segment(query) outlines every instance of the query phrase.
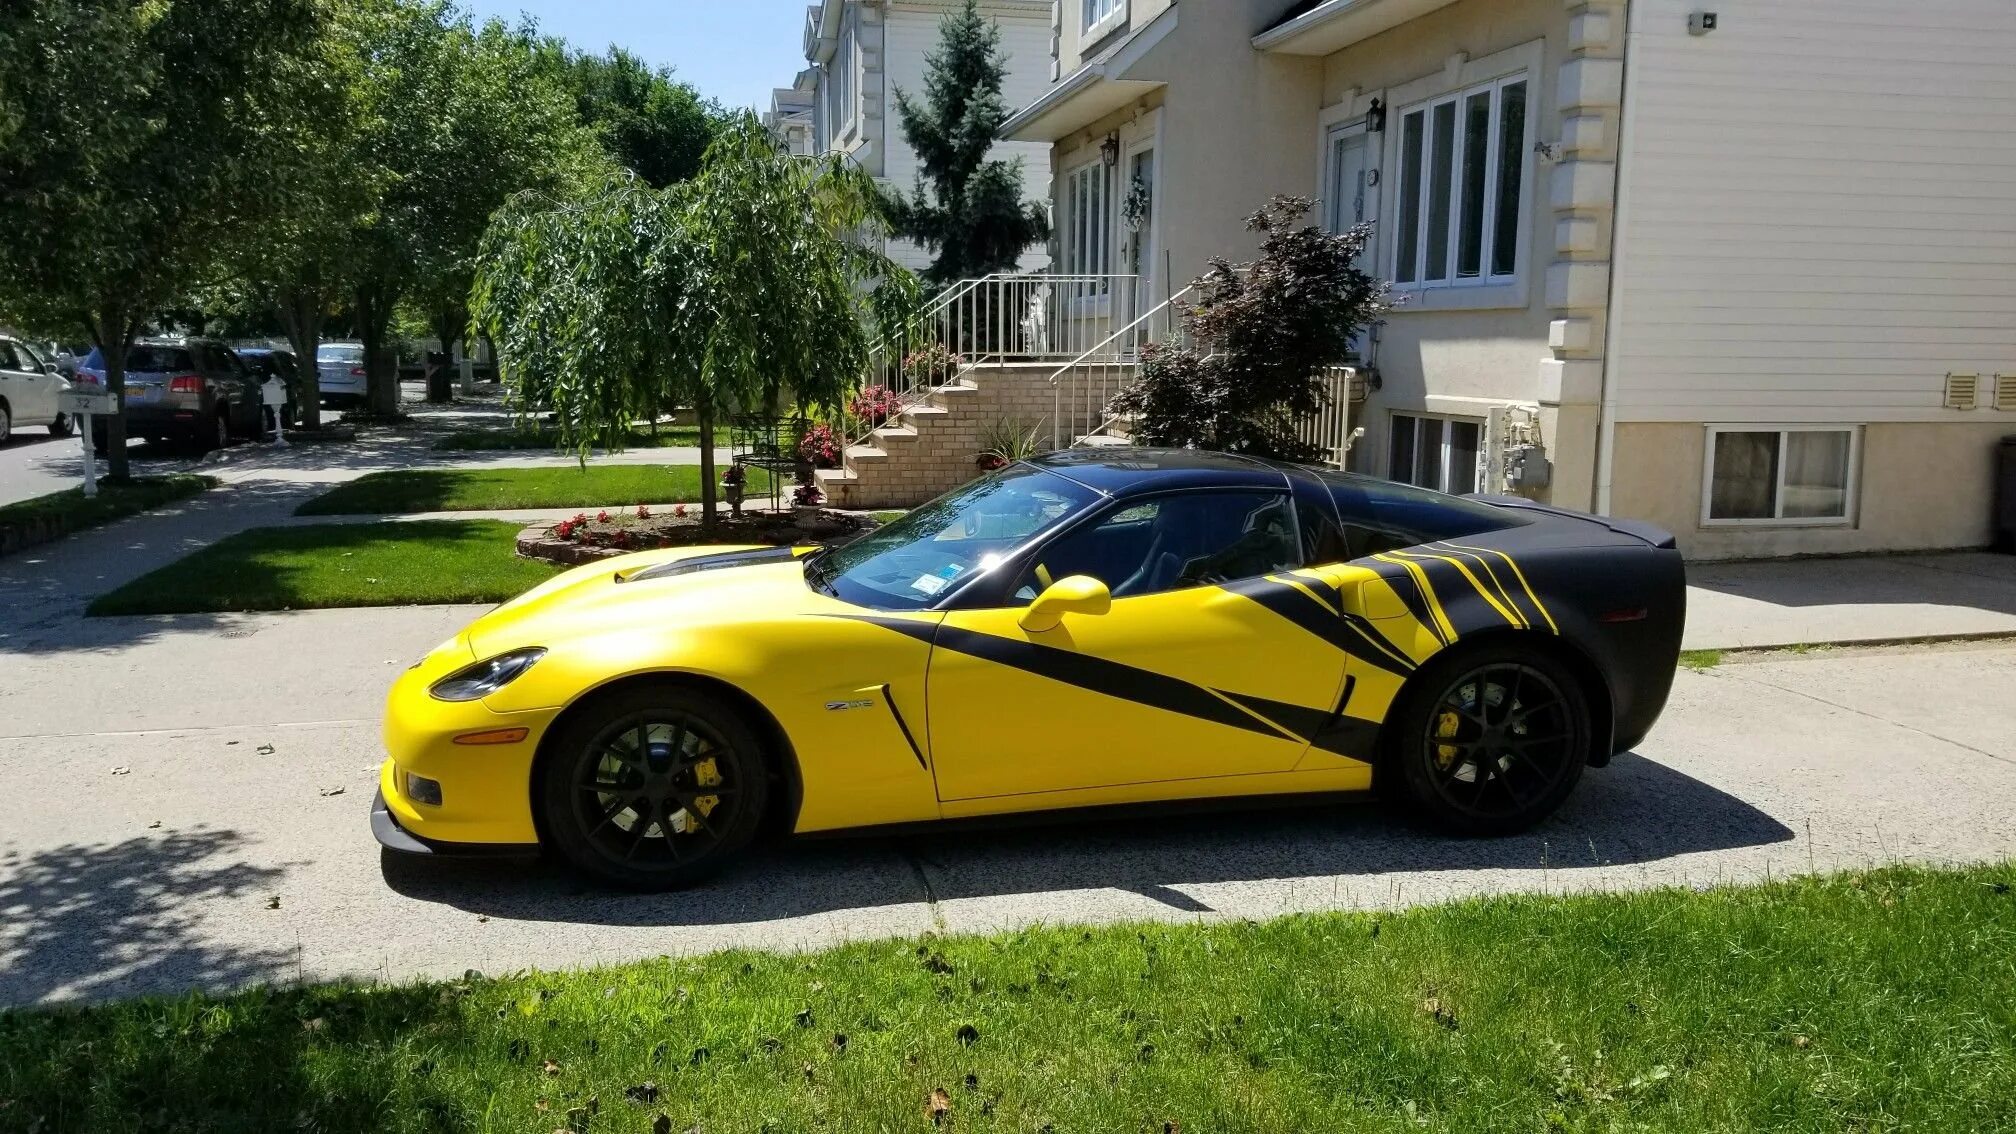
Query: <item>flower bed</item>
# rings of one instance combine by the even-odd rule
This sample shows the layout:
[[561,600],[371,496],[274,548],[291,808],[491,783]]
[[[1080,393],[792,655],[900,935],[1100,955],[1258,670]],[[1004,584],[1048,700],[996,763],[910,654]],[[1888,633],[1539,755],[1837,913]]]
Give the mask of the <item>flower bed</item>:
[[788,512],[746,511],[739,517],[721,514],[711,529],[702,527],[698,508],[681,507],[669,510],[638,509],[634,512],[581,514],[555,525],[540,525],[523,530],[517,541],[519,555],[573,566],[642,550],[701,545],[758,545],[789,546],[822,544],[853,536],[878,525],[871,515],[820,508],[799,508]]

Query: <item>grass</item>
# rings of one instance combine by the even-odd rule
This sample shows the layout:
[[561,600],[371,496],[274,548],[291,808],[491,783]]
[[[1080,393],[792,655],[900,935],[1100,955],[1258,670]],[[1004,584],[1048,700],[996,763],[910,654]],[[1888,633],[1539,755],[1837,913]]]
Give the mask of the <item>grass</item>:
[[124,483],[100,481],[97,497],[86,498],[80,487],[0,506],[0,531],[17,530],[25,533],[54,525],[64,532],[80,531],[152,509],[205,491],[220,483],[212,477],[188,473],[136,478]]
[[253,529],[229,537],[101,596],[88,607],[88,615],[100,616],[498,602],[514,596],[552,576],[554,566],[514,556],[518,525],[493,521],[416,521]]
[[[297,515],[353,515],[526,508],[594,508],[698,501],[702,490],[698,465],[616,465],[450,470],[408,470],[374,473],[344,484],[301,505]],[[747,492],[751,498],[768,491],[768,474],[762,469],[749,469]]]
[[1683,668],[1699,671],[1714,668],[1720,665],[1723,659],[1723,651],[1718,649],[1683,650],[1679,657],[1679,665]]
[[[558,450],[559,434],[549,426],[536,428],[478,429],[458,431],[439,438],[432,448],[442,451]],[[634,428],[625,435],[624,448],[698,447],[700,443],[698,426],[661,425],[655,435],[647,428]],[[728,430],[717,430],[716,444],[727,444]]]
[[1405,913],[1303,916],[1261,923],[1030,930],[1006,935],[863,944],[810,955],[732,953],[556,975],[533,974],[387,987],[341,985],[0,1014],[0,1125],[54,1130],[371,1131],[922,1131],[938,1126],[971,1131],[1974,1130],[2010,1127],[2016,1073],[2016,867],[1946,872],[1901,869],[1752,888],[1564,898],[1504,897]]

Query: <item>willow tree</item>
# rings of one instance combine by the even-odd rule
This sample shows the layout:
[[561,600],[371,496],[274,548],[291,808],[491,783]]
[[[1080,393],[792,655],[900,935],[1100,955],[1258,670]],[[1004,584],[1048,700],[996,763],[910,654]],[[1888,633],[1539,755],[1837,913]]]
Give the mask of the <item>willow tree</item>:
[[471,311],[498,347],[504,377],[523,404],[554,412],[561,445],[585,460],[594,447],[621,448],[632,421],[669,403],[693,407],[700,426],[704,515],[710,524],[716,515],[715,436],[722,415],[752,411],[774,416],[786,405],[837,410],[865,371],[872,323],[901,306],[889,296],[915,296],[915,284],[905,271],[875,250],[876,192],[872,179],[842,160],[790,157],[750,113],[726,121],[693,180],[656,189],[627,173],[574,200],[524,194],[496,215],[479,258]]

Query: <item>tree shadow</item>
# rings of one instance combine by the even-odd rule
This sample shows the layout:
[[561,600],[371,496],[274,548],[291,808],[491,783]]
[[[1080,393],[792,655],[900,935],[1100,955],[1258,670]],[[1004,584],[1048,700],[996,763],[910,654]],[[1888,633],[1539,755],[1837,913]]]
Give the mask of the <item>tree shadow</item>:
[[[949,825],[927,834],[785,841],[757,849],[748,863],[703,888],[666,895],[647,895],[615,901],[551,863],[463,861],[383,856],[386,883],[403,896],[500,918],[640,926],[750,923],[901,903],[1112,889],[1141,894],[1186,912],[1210,912],[1210,906],[1177,888],[1197,884],[1306,878],[1340,879],[1348,883],[1416,872],[1588,868],[1651,863],[1683,855],[1766,845],[1792,839],[1792,830],[1746,802],[1659,763],[1626,753],[1605,770],[1591,772],[1563,810],[1531,833],[1503,839],[1460,839],[1422,829],[1369,802],[1132,819],[1095,818],[1059,825],[1001,830]],[[892,851],[911,860],[917,885],[891,887],[886,861]]]
[[0,1004],[34,1003],[54,999],[99,999],[166,987],[236,987],[286,976],[296,959],[289,949],[221,945],[206,938],[193,907],[208,899],[230,899],[247,903],[276,888],[285,868],[251,865],[242,860],[246,837],[230,830],[199,830],[97,845],[73,844],[29,852],[8,851],[0,861]]

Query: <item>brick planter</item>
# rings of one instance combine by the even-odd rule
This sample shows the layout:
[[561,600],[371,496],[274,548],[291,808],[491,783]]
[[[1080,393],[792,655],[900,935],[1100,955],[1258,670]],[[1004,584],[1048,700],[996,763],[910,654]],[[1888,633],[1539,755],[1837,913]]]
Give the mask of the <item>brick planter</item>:
[[[870,516],[824,508],[795,508],[790,514],[745,512],[744,521],[723,520],[716,532],[703,536],[698,520],[659,517],[652,520],[588,525],[591,538],[626,531],[636,533],[637,547],[612,547],[555,536],[555,525],[543,524],[523,529],[516,540],[519,556],[573,567],[640,551],[672,547],[753,544],[781,546],[816,545],[871,529],[877,525]],[[759,529],[752,521],[760,518],[772,521]]]

